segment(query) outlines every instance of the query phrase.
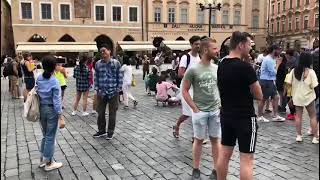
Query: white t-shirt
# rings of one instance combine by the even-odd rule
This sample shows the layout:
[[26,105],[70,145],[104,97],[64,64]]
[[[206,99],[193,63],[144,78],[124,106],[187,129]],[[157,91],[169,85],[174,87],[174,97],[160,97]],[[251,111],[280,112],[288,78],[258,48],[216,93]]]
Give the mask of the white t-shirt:
[[131,84],[132,80],[132,67],[130,66],[128,66],[124,64],[121,68],[120,71],[123,72],[123,83],[124,85]]
[[187,69],[188,69],[194,65],[195,64],[199,63],[201,59],[200,58],[199,54],[198,53],[196,57],[195,57],[191,55],[191,52],[187,53],[190,55],[190,62],[188,68],[187,65],[187,55],[183,55],[181,58],[180,62],[179,67],[187,67]]
[[[181,100],[182,106],[182,114],[191,117],[192,115],[192,111],[190,107],[184,99],[180,91],[179,95],[178,95]],[[191,52],[187,53],[190,55],[190,62],[187,68],[187,71],[191,67],[199,63],[201,59],[200,58],[199,54],[195,57],[191,55]],[[185,54],[183,57],[182,55],[180,62],[179,67],[186,67],[187,65],[187,57]],[[189,95],[190,93],[191,98],[193,98],[193,90],[192,85],[189,90]],[[181,88],[183,85],[183,79],[180,86]]]
[[259,54],[257,58],[256,63],[262,63],[264,57],[263,54]]

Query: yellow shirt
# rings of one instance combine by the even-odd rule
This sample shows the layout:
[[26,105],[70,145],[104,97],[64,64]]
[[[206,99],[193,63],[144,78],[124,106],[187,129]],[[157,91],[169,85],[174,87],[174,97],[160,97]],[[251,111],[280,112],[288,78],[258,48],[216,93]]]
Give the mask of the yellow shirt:
[[290,73],[288,73],[285,78],[286,88],[287,93],[287,97],[291,97],[291,93],[292,89],[291,84],[289,83],[292,83],[288,81],[289,79],[289,77]]
[[61,86],[65,86],[66,85],[66,81],[64,76],[63,73],[62,73],[59,71],[55,71],[55,74],[54,74],[58,81],[59,81],[60,85]]
[[302,78],[299,82],[294,76],[294,68],[290,73],[288,77],[288,80],[289,84],[292,84],[292,96],[293,104],[296,106],[303,106],[301,107],[307,106],[316,99],[316,95],[314,89],[314,88],[318,86],[318,80],[315,72],[311,69],[304,70],[309,72],[305,78],[303,73]]

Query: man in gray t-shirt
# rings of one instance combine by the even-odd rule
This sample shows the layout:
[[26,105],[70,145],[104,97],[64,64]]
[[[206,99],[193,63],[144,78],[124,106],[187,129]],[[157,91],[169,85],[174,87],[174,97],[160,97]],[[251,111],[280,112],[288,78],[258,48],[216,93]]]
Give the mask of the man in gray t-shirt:
[[[217,84],[217,65],[211,63],[212,59],[218,55],[218,46],[215,40],[209,38],[201,41],[200,45],[200,49],[202,56],[200,63],[195,65],[187,70],[183,79],[182,93],[183,97],[192,110],[192,119],[194,135],[193,152],[193,166],[192,179],[200,179],[200,169],[199,171],[201,157],[202,143],[206,136],[206,131],[208,131],[209,137],[212,145],[213,167],[212,173],[210,178],[216,179],[216,171],[215,169],[218,157],[218,153],[220,145],[221,130],[220,119],[220,101],[219,92]],[[193,99],[189,92],[192,85],[193,89]]]

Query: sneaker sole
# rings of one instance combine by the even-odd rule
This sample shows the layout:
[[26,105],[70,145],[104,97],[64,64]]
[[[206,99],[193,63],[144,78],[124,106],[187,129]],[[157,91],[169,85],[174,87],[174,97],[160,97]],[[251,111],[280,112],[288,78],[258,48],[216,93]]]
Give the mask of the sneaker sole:
[[64,165],[59,166],[61,167],[57,167],[50,169],[45,169],[47,168],[43,169],[46,171],[50,171],[58,169],[62,167]]
[[104,135],[94,136],[92,137],[97,138],[102,137],[107,135],[108,134],[102,134]]

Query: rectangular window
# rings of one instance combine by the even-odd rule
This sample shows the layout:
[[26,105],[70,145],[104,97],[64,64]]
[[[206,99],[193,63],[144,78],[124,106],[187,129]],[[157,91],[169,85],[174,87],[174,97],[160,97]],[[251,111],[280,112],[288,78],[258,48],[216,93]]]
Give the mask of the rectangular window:
[[212,12],[211,17],[211,24],[216,24],[216,16],[215,12]]
[[292,9],[293,5],[293,0],[290,0],[289,7],[290,5],[290,9]]
[[105,12],[105,8],[106,7],[97,5],[96,7],[95,5],[95,20],[98,21],[105,21],[105,14],[104,10]]
[[50,20],[52,19],[51,4],[43,3],[41,3],[41,19],[46,20]]
[[113,15],[112,13],[113,17],[112,15],[113,18],[112,18],[114,22],[121,22],[122,20],[122,10],[120,6],[114,6],[112,7],[112,11]]
[[296,17],[296,28],[294,29],[299,30],[300,27],[299,26],[300,22],[299,17]]
[[286,1],[283,1],[283,11],[287,10],[286,9]]
[[274,30],[274,24],[272,22],[271,27],[271,31],[273,34]]
[[200,9],[198,9],[197,12],[197,23],[200,24],[204,24],[204,11],[203,11]]
[[28,2],[21,2],[21,15],[22,19],[32,19],[32,4]]
[[239,25],[241,22],[241,14],[240,10],[235,10],[234,17],[234,24]]
[[285,21],[283,19],[282,24],[282,30],[281,28],[282,32],[285,32]]
[[315,17],[315,27],[319,27],[319,14],[316,14]]
[[276,32],[279,33],[280,31],[280,23],[281,22],[277,21],[277,27]]
[[307,29],[308,27],[309,20],[308,16],[305,16],[304,19],[304,29]]
[[181,23],[188,23],[188,10],[184,8],[185,9],[180,9],[180,13]]
[[288,30],[291,31],[292,29],[292,18],[290,17],[288,21]]
[[308,1],[310,0],[306,0],[306,5],[309,5],[310,2]]
[[229,11],[227,10],[223,10],[222,24],[229,24]]
[[297,0],[296,7],[300,7],[300,0]]
[[63,20],[69,20],[71,19],[70,14],[70,5],[68,4],[60,4],[60,19]]
[[277,11],[278,15],[280,12],[280,2],[278,2],[278,6]]
[[259,16],[255,15],[254,17],[253,15],[252,22],[252,27],[255,28],[259,28]]
[[276,13],[274,12],[275,8],[275,6],[276,5],[272,4],[272,14]]
[[136,7],[129,7],[129,21],[132,22],[137,22],[138,20],[138,8]]
[[168,11],[168,22],[171,23],[175,23],[175,8],[169,8]]
[[161,8],[155,8],[154,15],[154,21],[157,22],[161,22]]

